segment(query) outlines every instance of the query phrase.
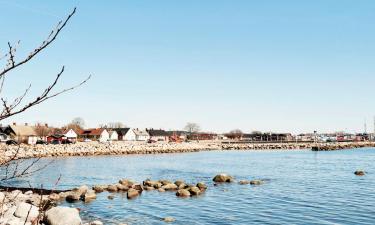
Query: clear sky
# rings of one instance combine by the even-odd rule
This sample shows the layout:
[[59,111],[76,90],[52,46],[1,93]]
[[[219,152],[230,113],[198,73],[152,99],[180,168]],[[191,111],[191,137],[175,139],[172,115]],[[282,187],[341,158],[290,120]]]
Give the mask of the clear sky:
[[288,0],[184,0],[154,0],[94,1],[0,0],[0,50],[6,50],[7,42],[21,40],[18,55],[24,55],[48,36],[50,30],[77,5],[77,13],[55,43],[29,64],[11,73],[7,79],[6,96],[15,96],[32,83],[32,95],[40,92],[52,81],[62,65],[67,67],[59,88],[64,88],[79,82],[89,75],[94,75],[88,84],[72,92],[58,97],[5,122],[47,122],[53,125],[64,125],[76,116],[83,117],[90,127],[113,121],[121,121],[129,126],[142,128],[147,127],[170,129],[182,129],[187,122],[197,122],[206,131],[224,132],[237,128],[247,132],[255,130],[280,132],[345,131],[363,131],[365,119],[369,129],[373,130],[375,69],[375,0],[316,0],[312,1]]

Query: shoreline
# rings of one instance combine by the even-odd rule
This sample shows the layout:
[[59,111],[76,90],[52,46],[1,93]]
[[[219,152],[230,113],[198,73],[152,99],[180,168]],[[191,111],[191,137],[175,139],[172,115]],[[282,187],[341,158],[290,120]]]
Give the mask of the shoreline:
[[17,159],[58,157],[77,156],[121,155],[159,154],[172,153],[183,153],[220,150],[224,151],[239,150],[298,150],[309,149],[313,151],[326,151],[348,149],[370,147],[375,147],[375,142],[349,142],[327,143],[320,143],[316,144],[312,143],[223,143],[219,141],[179,143],[155,143],[151,144],[135,142],[123,142],[119,141],[110,143],[88,142],[89,143],[80,142],[75,144],[61,145],[33,145],[7,146],[3,145],[0,151],[1,156],[0,161],[6,160],[17,154]]

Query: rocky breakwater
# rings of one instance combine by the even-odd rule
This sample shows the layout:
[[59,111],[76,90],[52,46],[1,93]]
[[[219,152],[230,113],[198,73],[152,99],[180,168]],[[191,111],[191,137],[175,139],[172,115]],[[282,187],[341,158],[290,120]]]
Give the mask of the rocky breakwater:
[[375,142],[337,142],[333,143],[320,143],[313,146],[312,145],[312,150],[315,151],[326,151],[341,150],[358,148],[373,147],[375,147]]
[[313,143],[228,143],[226,144],[222,144],[221,149],[226,150],[274,150],[291,149],[289,150],[296,149],[311,149],[313,145]]
[[119,141],[117,142],[108,143],[90,142],[86,143],[80,142],[75,144],[59,145],[26,145],[22,144],[19,146],[7,146],[7,148],[3,145],[0,151],[1,160],[5,160],[10,158],[17,154],[17,158],[53,157],[66,156],[85,156],[108,155],[146,154],[176,153],[193,152],[208,150],[217,150],[221,149],[221,143],[152,143],[152,144],[141,142],[127,142]]

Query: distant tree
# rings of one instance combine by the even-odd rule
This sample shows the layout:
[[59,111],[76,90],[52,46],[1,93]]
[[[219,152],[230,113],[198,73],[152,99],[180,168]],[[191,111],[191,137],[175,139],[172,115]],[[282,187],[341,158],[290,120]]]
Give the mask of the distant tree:
[[37,123],[34,127],[35,132],[38,137],[45,137],[49,135],[50,135],[51,130],[46,123]]
[[196,123],[188,122],[190,123],[187,123],[184,129],[190,134],[192,134],[196,133],[200,131],[200,126]]
[[108,128],[114,129],[117,128],[122,128],[127,127],[121,122],[110,122],[106,124],[105,127]]
[[83,129],[86,125],[84,119],[80,117],[77,117],[73,119],[70,124],[71,125],[78,127],[81,129]]
[[235,129],[231,131],[226,135],[228,138],[235,139],[241,139],[243,135],[243,132],[239,129]]

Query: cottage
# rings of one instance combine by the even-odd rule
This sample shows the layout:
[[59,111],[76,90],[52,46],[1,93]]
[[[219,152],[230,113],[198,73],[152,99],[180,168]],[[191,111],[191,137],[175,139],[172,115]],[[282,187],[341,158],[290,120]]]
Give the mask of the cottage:
[[158,129],[160,130],[149,129],[147,130],[145,130],[149,133],[150,137],[150,140],[155,141],[163,141],[168,142],[169,140],[169,134],[164,130]]
[[133,129],[129,128],[115,128],[117,129],[113,129],[118,133],[118,140],[125,141],[136,141],[136,135]]
[[118,139],[118,133],[114,130],[112,130],[108,132],[109,134],[109,140],[113,141],[117,141]]
[[89,139],[93,141],[96,141],[105,142],[109,140],[110,140],[109,134],[107,130],[103,128],[94,128],[96,129],[91,129],[83,130],[83,131],[80,136],[85,139]]
[[47,142],[50,142],[56,139],[61,142],[61,141],[66,140],[71,143],[76,143],[78,138],[78,134],[72,129],[68,128],[65,128],[61,129],[55,129],[52,133],[47,139]]
[[135,140],[138,141],[147,141],[151,138],[150,137],[149,133],[145,130],[141,130],[137,128],[135,129],[133,129],[133,131],[135,134]]
[[22,125],[18,125],[14,124],[9,126],[4,129],[4,133],[9,136],[16,141],[20,143],[35,144],[38,139],[38,138],[35,131],[33,127],[26,125],[28,124]]

